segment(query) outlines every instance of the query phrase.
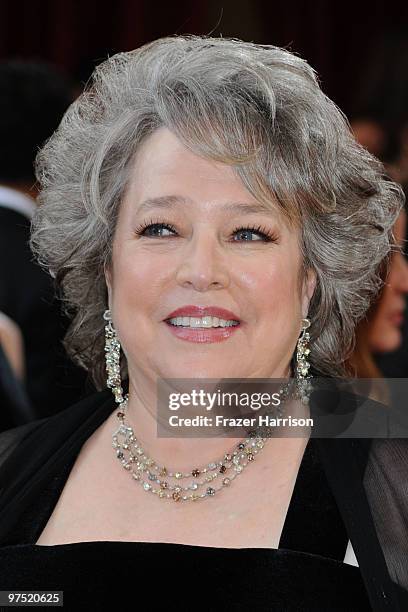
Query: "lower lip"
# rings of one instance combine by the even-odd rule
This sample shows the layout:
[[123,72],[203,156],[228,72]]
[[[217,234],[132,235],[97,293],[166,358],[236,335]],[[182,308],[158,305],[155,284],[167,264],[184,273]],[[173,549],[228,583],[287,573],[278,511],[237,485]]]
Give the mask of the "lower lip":
[[177,338],[191,342],[200,343],[221,342],[228,339],[231,336],[241,327],[241,324],[234,326],[214,328],[190,328],[172,325],[172,324],[165,321],[164,322],[173,334]]
[[401,314],[395,314],[397,315],[393,315],[390,319],[392,323],[396,325],[400,325],[402,324],[404,320],[404,316]]

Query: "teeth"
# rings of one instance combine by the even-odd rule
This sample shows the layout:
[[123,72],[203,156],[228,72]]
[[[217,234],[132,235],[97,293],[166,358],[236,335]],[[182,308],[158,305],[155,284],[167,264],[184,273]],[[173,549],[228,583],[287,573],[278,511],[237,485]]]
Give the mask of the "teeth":
[[235,326],[239,324],[236,320],[226,320],[216,317],[208,316],[203,317],[177,317],[169,319],[170,323],[176,326],[190,327],[195,328],[201,328],[224,327]]

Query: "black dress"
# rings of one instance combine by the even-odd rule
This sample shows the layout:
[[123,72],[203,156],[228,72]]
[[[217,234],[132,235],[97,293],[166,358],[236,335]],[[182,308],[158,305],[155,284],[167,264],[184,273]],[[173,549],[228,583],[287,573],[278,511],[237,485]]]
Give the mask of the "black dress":
[[[35,544],[52,513],[82,445],[116,408],[110,392],[106,390],[91,396],[58,414],[0,433],[0,590],[58,590],[64,592],[64,609],[75,610],[86,608],[96,610],[111,606],[127,608],[148,600],[151,606],[173,605],[183,610],[199,606],[218,611],[227,607],[234,610],[331,611],[408,610],[408,541],[407,504],[384,474],[384,451],[394,452],[393,459],[407,460],[405,440],[376,440],[384,444],[367,456],[367,444],[358,445],[358,440],[337,440],[309,439],[298,474],[278,549],[252,548],[222,548],[169,543],[103,541],[44,546]],[[343,563],[346,547],[350,538],[360,567]],[[367,482],[362,483],[362,469],[373,456],[376,460]],[[382,485],[381,495],[370,497],[370,491]],[[408,468],[405,464],[396,477],[406,476]]]

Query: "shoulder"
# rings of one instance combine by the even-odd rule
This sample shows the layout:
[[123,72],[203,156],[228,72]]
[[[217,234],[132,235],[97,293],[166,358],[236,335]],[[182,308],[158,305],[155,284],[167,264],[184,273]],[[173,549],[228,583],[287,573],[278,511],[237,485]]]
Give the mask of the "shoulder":
[[[40,418],[4,431],[0,432],[0,481],[2,474],[2,469],[7,461],[12,462],[13,457],[17,463],[22,458],[22,454],[31,449],[38,457],[42,451],[44,458],[48,452],[58,452],[58,440],[62,444],[70,435],[91,432],[93,427],[106,418],[114,408],[114,402],[110,389],[105,389],[88,396],[59,412],[50,416]],[[32,461],[33,456],[29,455]]]
[[25,508],[38,499],[47,483],[74,458],[78,455],[82,446],[97,428],[107,419],[114,409],[115,403],[111,391],[107,389],[91,395],[58,413],[5,431],[0,433],[0,543],[5,537]]

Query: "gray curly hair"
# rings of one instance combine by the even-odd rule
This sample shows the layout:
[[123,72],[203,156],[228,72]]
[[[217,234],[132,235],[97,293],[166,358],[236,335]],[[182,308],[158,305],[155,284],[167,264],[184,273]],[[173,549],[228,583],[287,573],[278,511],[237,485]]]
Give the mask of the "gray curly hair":
[[[73,318],[63,343],[72,359],[87,369],[99,390],[106,386],[103,312],[108,306],[104,269],[111,263],[112,242],[120,203],[127,186],[132,162],[142,140],[162,125],[169,128],[193,153],[231,165],[252,195],[283,213],[288,222],[299,229],[304,273],[310,266],[317,273],[317,286],[309,307],[312,347],[310,363],[322,375],[347,376],[346,359],[354,348],[356,323],[362,318],[383,284],[379,271],[385,260],[387,267],[394,244],[392,227],[404,202],[401,187],[387,179],[381,163],[357,143],[342,112],[321,92],[315,72],[304,60],[289,51],[270,45],[261,45],[236,39],[189,35],[163,37],[130,52],[116,54],[97,66],[84,91],[66,112],[59,127],[36,156],[36,175],[41,189],[32,225],[31,246],[40,264],[50,271],[62,293],[66,312]],[[122,376],[127,376],[127,364],[122,356]]]

